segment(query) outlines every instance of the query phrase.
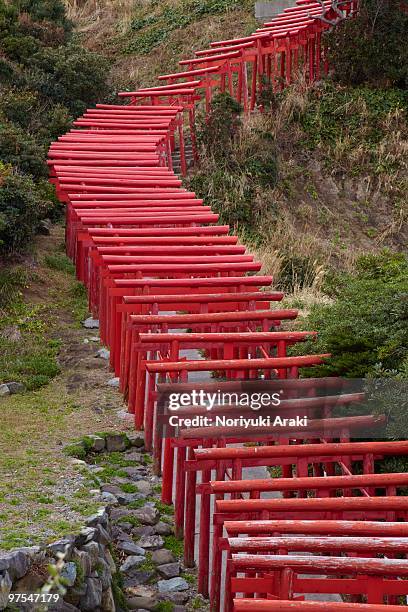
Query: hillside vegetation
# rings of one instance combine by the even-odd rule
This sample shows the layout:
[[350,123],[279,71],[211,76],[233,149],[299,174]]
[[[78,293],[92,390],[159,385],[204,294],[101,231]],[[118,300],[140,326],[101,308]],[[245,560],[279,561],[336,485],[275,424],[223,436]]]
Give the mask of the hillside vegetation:
[[45,161],[49,143],[69,128],[72,119],[107,93],[105,77],[108,67],[106,59],[81,47],[75,37],[72,24],[67,18],[63,3],[58,0],[19,0],[12,2],[0,1],[0,256],[12,254],[24,250],[44,217],[55,217],[58,213],[58,206],[51,187],[47,180],[48,172]]

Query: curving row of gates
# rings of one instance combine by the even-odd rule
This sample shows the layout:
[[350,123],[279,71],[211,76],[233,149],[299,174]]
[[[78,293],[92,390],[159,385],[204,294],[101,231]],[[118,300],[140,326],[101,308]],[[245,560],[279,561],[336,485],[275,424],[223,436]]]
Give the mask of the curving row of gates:
[[[288,349],[316,332],[286,330],[285,322],[295,320],[298,311],[281,307],[282,293],[271,289],[272,278],[262,274],[262,267],[205,203],[183,187],[181,179],[173,172],[172,153],[178,148],[183,175],[187,168],[185,141],[190,138],[194,157],[198,157],[194,129],[197,104],[210,111],[213,92],[229,92],[249,111],[261,108],[262,93],[267,87],[276,92],[303,72],[309,81],[317,80],[327,68],[321,45],[321,34],[338,20],[355,14],[355,2],[343,2],[334,8],[329,0],[319,3],[301,0],[248,37],[217,42],[191,59],[180,62],[184,71],[159,77],[161,85],[118,95],[129,99],[127,105],[96,105],[75,122],[74,128],[51,145],[48,164],[60,200],[66,204],[66,251],[75,263],[78,277],[88,289],[90,311],[100,322],[101,341],[110,348],[110,361],[138,430],[144,428],[146,446],[153,451],[156,471],[163,476],[162,502],[174,505],[177,536],[184,536],[184,564],[198,567],[198,591],[210,597],[211,609],[228,611],[319,610],[326,612],[348,610],[392,611],[405,604],[408,591],[408,498],[400,494],[408,484],[407,473],[376,473],[377,460],[408,454],[408,441],[351,442],[352,433],[376,426],[383,419],[373,416],[335,417],[330,413],[333,406],[354,404],[362,400],[362,393],[335,394],[337,381],[328,382],[324,393],[316,394],[317,380],[298,378],[299,368],[320,364],[328,355],[288,355]],[[240,424],[231,428],[195,426],[178,429],[178,436],[161,438],[158,396],[180,387],[186,394],[198,388],[207,393],[248,389],[253,393],[282,386],[289,392],[282,408],[290,415],[301,409],[309,415],[309,439],[303,442],[287,429],[272,438],[261,425],[248,437]],[[219,410],[230,417],[241,411],[232,403]],[[254,477],[253,470],[272,470],[276,478]],[[192,416],[191,405],[181,406],[178,415]],[[323,436],[318,415],[326,417]]]

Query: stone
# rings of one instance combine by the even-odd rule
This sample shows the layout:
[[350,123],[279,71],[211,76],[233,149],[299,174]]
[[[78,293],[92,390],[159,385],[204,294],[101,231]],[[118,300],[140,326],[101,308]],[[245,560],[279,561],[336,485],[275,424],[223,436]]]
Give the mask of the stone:
[[1,553],[0,560],[0,572],[2,573],[7,570],[9,576],[13,583],[17,580],[23,577],[27,572],[29,568],[30,562],[30,558],[28,554],[20,550],[18,550],[5,554]]
[[107,549],[105,552],[105,558],[110,568],[111,574],[115,574],[117,571],[116,565],[114,560],[109,550]]
[[11,590],[12,586],[12,581],[7,571],[3,572],[5,573],[0,573],[0,611],[7,607],[8,603],[8,596]]
[[95,527],[100,524],[101,525],[106,529],[108,526],[109,521],[108,520],[108,516],[105,510],[103,509],[99,509],[95,514],[90,516],[86,521],[86,525],[90,527]]
[[118,541],[116,542],[124,541],[131,542],[133,541],[131,536],[127,533],[122,530],[117,526],[114,525],[111,530],[113,540]]
[[99,578],[102,584],[102,589],[105,590],[109,588],[111,584],[111,573],[109,564],[102,558],[99,558],[96,570]]
[[88,554],[90,559],[91,569],[92,570],[94,569],[97,564],[99,560],[100,556],[99,546],[98,546],[97,542],[92,541],[82,547],[82,552],[84,552]]
[[163,578],[168,579],[173,578],[179,576],[180,572],[180,564],[177,562],[157,566],[157,570],[158,572]]
[[87,319],[82,322],[83,326],[87,329],[98,329],[99,327],[99,320],[93,319],[92,317],[88,317]]
[[46,580],[37,574],[29,572],[24,576],[13,584],[13,591],[16,592],[32,593],[38,591],[43,585]]
[[120,383],[120,379],[119,377],[115,377],[113,378],[112,378],[107,381],[107,385],[114,388],[119,388]]
[[158,599],[156,593],[152,592],[144,595],[138,595],[126,598],[126,602],[129,610],[138,610],[142,609],[151,611],[155,609],[158,603]]
[[146,536],[151,536],[155,535],[155,531],[154,527],[150,526],[137,526],[139,527],[134,527],[132,530],[132,534],[136,537],[138,538]]
[[160,597],[161,601],[167,601],[171,602],[176,605],[181,605],[187,603],[189,599],[189,591],[179,591],[181,592],[168,593],[165,595],[161,595]]
[[152,494],[152,487],[150,483],[146,481],[142,480],[136,483],[139,492],[147,496]]
[[101,496],[101,500],[109,505],[114,505],[118,503],[118,500],[116,496],[115,498],[115,495],[111,493],[106,491],[107,492],[103,492]]
[[137,467],[129,466],[131,467],[125,467],[120,469],[124,472],[133,480],[141,479],[141,470]]
[[104,527],[100,524],[99,524],[96,529],[94,538],[93,539],[97,542],[104,545],[107,545],[111,543],[111,538],[109,534]]
[[119,524],[118,522],[118,527],[127,533],[130,533],[133,527],[133,526],[131,523],[127,522],[120,522]]
[[144,446],[144,436],[143,432],[139,432],[135,431],[136,432],[129,433],[128,436],[133,447],[140,448]]
[[131,570],[136,569],[145,561],[145,557],[141,555],[134,555],[127,557],[127,558],[124,563],[120,566],[119,571],[124,574],[128,574]]
[[173,609],[173,612],[187,612],[187,608],[185,606],[179,605],[175,605]]
[[90,527],[83,527],[80,531],[79,535],[76,539],[76,546],[80,545],[80,546],[89,542],[95,539],[96,535],[96,528]]
[[79,606],[80,610],[86,611],[93,612],[100,607],[102,600],[102,585],[100,580],[96,578],[86,578],[86,590],[85,595],[81,597]]
[[152,560],[152,562],[156,564],[157,565],[162,565],[172,563],[176,561],[176,559],[174,555],[170,550],[164,548],[162,549],[153,551],[151,556]]
[[16,343],[21,341],[22,336],[19,328],[18,325],[10,325],[5,327],[1,330],[0,337],[5,339],[11,342]]
[[106,437],[106,447],[108,452],[122,452],[126,450],[128,446],[128,440],[125,434],[121,434],[109,433]]
[[110,358],[110,352],[109,350],[105,348],[102,348],[98,350],[95,356],[95,357],[100,358],[105,360],[109,360]]
[[155,576],[155,572],[150,570],[138,570],[136,569],[129,572],[124,575],[123,583],[125,588],[129,588],[145,584],[149,582]]
[[168,580],[162,580],[158,581],[157,585],[159,593],[169,593],[181,591],[185,591],[189,589],[189,585],[186,580],[181,577],[175,577]]
[[122,505],[127,505],[144,498],[144,496],[139,493],[124,493],[122,492],[116,495],[119,504]]
[[101,452],[105,447],[105,439],[102,437],[95,435],[86,435],[86,440],[89,445],[89,450],[92,452]]
[[134,516],[144,525],[153,525],[157,523],[160,515],[158,510],[154,507],[148,506],[147,505],[137,509],[134,512]]
[[1,384],[0,387],[0,397],[3,396],[10,395],[10,391],[7,385],[5,384]]
[[122,492],[119,486],[112,484],[108,484],[110,483],[106,484],[102,484],[101,487],[100,486],[102,492],[106,492],[110,493],[115,496],[116,496]]
[[24,392],[26,389],[25,385],[21,383],[17,382],[9,382],[7,384],[10,394],[16,394]]
[[100,342],[100,338],[97,336],[91,336],[89,339],[90,342]]
[[159,521],[155,526],[155,530],[156,534],[164,536],[173,534],[174,530],[172,526],[170,524],[163,521]]
[[82,572],[81,570],[82,575],[86,577],[90,576],[92,569],[92,559],[91,555],[87,552],[83,550],[74,549],[72,556],[72,560],[80,565]]
[[[64,586],[72,587],[75,583],[77,575],[77,570],[75,562],[66,562],[61,572],[61,577],[65,580]],[[33,592],[37,589],[35,589],[30,592]]]
[[150,550],[155,550],[164,547],[164,541],[162,537],[158,535],[149,535],[147,536],[142,536],[137,543],[140,547]]
[[117,544],[118,551],[119,550],[123,552],[127,555],[132,555],[145,556],[146,552],[145,549],[139,546],[132,542],[122,541]]
[[103,591],[102,595],[101,608],[102,612],[116,612],[116,607],[112,589],[111,587],[110,587]]

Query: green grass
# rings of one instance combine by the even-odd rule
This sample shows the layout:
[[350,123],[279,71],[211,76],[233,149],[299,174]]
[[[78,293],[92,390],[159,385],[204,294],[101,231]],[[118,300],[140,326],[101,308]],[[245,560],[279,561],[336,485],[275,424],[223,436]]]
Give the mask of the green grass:
[[54,270],[60,271],[69,274],[74,275],[75,271],[75,268],[72,262],[65,254],[61,253],[58,253],[50,255],[46,255],[44,259],[45,264],[50,268]]
[[183,540],[181,540],[177,539],[174,535],[167,535],[169,536],[164,536],[165,548],[166,548],[172,552],[177,558],[181,558],[184,552],[184,545]]
[[173,31],[182,29],[209,16],[221,15],[236,10],[247,8],[252,10],[252,4],[247,0],[183,0],[178,6],[168,5],[159,2],[154,9],[148,5],[141,5],[135,12],[126,36],[125,53],[147,54],[160,45],[168,38]]

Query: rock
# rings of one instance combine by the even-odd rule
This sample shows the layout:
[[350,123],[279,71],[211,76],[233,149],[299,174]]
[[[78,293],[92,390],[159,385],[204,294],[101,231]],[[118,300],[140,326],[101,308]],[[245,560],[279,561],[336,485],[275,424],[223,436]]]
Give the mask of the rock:
[[136,569],[145,561],[145,557],[141,555],[134,555],[127,557],[127,558],[124,563],[120,566],[119,571],[124,574],[128,574],[131,570]]
[[100,488],[102,492],[106,492],[110,493],[115,496],[116,496],[122,492],[119,486],[112,484],[107,483],[109,484],[102,484]]
[[145,506],[134,511],[134,516],[144,525],[153,525],[157,523],[160,515],[158,510],[154,507],[149,506]]
[[123,531],[118,527],[114,525],[111,530],[113,540],[118,541],[124,541],[131,542],[133,541],[131,536],[125,532]]
[[90,527],[83,527],[80,531],[79,535],[76,539],[76,545],[80,546],[89,542],[90,542],[95,539],[96,535],[96,528]]
[[187,591],[179,591],[181,592],[168,593],[164,595],[159,596],[159,597],[161,601],[172,602],[173,604],[180,605],[187,603],[189,599],[189,592]]
[[175,577],[179,576],[180,572],[180,564],[177,562],[157,566],[157,570],[162,577],[166,579],[174,578]]
[[155,530],[156,534],[164,536],[173,534],[174,530],[172,526],[169,524],[163,521],[159,521],[155,526]]
[[92,558],[88,552],[82,550],[74,549],[72,556],[72,560],[77,563],[78,563],[81,568],[81,574],[86,577],[90,576],[92,569]]
[[24,392],[26,389],[25,385],[21,383],[17,382],[9,382],[7,384],[10,394],[15,394]]
[[115,562],[109,550],[106,550],[105,553],[105,558],[110,568],[111,574],[115,574],[117,570]]
[[126,450],[128,446],[128,440],[125,434],[121,434],[109,433],[106,437],[106,447],[108,452],[122,452]]
[[155,575],[155,572],[150,570],[137,570],[135,567],[135,570],[132,570],[124,575],[123,583],[125,588],[130,588],[148,583]]
[[98,329],[99,327],[99,320],[93,319],[92,317],[88,317],[87,319],[82,322],[83,326],[87,329]]
[[189,589],[189,585],[186,580],[180,577],[175,577],[168,580],[162,580],[158,581],[157,586],[160,593],[169,593],[181,591],[185,591]]
[[155,529],[151,526],[140,526],[132,529],[132,533],[135,537],[140,538],[146,536],[151,536],[155,535]]
[[9,576],[13,583],[17,580],[23,577],[27,572],[29,568],[30,562],[30,558],[28,554],[20,550],[19,550],[4,554],[1,552],[0,561],[0,572],[2,573],[7,570]]
[[10,395],[10,391],[7,385],[5,384],[1,384],[0,387],[0,397],[3,396]]
[[138,487],[139,492],[145,495],[151,495],[152,491],[152,487],[150,483],[146,481],[142,480],[136,483],[137,489]]
[[130,523],[126,522],[119,522],[117,526],[121,529],[127,533],[130,533],[133,527],[134,526]]
[[[72,587],[75,583],[77,575],[77,570],[75,562],[66,562],[61,572],[61,576],[65,582],[65,586]],[[33,592],[37,589],[34,589],[30,592]]]
[[135,479],[140,479],[142,478],[141,473],[141,469],[140,471],[139,467],[135,467],[131,466],[132,467],[126,467],[122,468],[122,471],[126,473],[130,478]]
[[[142,453],[134,450],[131,450],[125,453],[125,459],[129,461],[134,461],[138,463],[142,462]],[[140,469],[144,466],[134,466]]]
[[116,607],[113,594],[112,589],[110,586],[109,588],[102,592],[102,599],[101,606],[102,612],[116,612]]
[[0,611],[7,607],[8,603],[8,596],[11,590],[12,586],[12,581],[7,571],[4,571],[4,573],[0,573]]
[[98,546],[97,542],[92,541],[82,547],[82,552],[84,552],[88,554],[90,559],[91,570],[93,570],[96,566],[99,560],[100,556],[99,546]]
[[109,350],[105,348],[102,348],[98,350],[95,356],[95,357],[100,358],[105,360],[109,360],[110,358],[110,352]]
[[143,494],[137,493],[124,493],[122,492],[116,495],[119,504],[122,505],[127,505],[144,498]]
[[138,610],[142,609],[151,611],[155,609],[158,603],[158,599],[156,593],[152,592],[151,594],[141,595],[127,598],[126,601],[129,610]]
[[146,536],[142,536],[137,543],[141,547],[149,550],[153,550],[158,549],[163,547],[164,543],[164,541],[162,537],[158,535],[150,535]]
[[98,561],[97,568],[97,573],[100,580],[102,584],[102,589],[105,590],[109,588],[111,584],[111,573],[109,565],[101,556]]
[[157,565],[162,565],[172,563],[176,561],[176,559],[174,555],[170,550],[164,548],[162,549],[153,551],[152,554],[151,559],[152,557],[152,562],[156,564]]
[[117,548],[122,551],[127,555],[132,555],[145,556],[146,553],[144,548],[141,547],[132,542],[122,541],[117,544]]
[[95,527],[100,524],[101,525],[106,529],[108,526],[108,516],[105,510],[104,509],[100,509],[95,514],[90,516],[86,521],[86,525],[90,527]]
[[96,578],[86,578],[86,590],[85,595],[81,598],[79,608],[80,606],[80,610],[86,611],[93,612],[101,605],[102,597],[102,585],[100,580]]
[[184,606],[179,605],[175,605],[173,609],[173,612],[187,612],[187,608]]
[[119,377],[115,377],[108,380],[107,385],[114,388],[119,388],[120,383],[120,379]]
[[144,436],[143,432],[134,431],[136,432],[129,433],[128,436],[130,440],[131,445],[134,447],[140,448],[144,446]]
[[37,227],[37,233],[41,235],[46,235],[46,236],[50,235],[51,227],[52,227],[52,223],[50,219],[42,219],[39,223]]
[[101,452],[105,447],[105,439],[102,437],[95,435],[87,435],[86,438],[88,444],[89,442],[89,450],[92,452]]
[[100,524],[99,524],[96,529],[95,535],[93,539],[97,542],[103,545],[107,545],[111,543],[111,538],[109,534],[104,527]]
[[116,496],[109,492],[103,492],[101,496],[101,500],[106,503],[110,505],[113,505],[118,503],[118,500]]

